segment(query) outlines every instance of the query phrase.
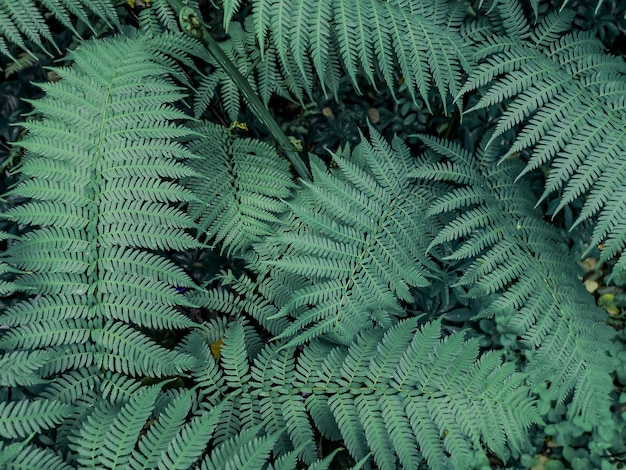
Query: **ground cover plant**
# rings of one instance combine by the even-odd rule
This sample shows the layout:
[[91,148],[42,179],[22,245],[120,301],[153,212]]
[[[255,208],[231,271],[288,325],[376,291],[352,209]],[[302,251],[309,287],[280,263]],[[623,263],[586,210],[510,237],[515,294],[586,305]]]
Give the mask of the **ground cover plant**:
[[626,460],[626,356],[624,326],[626,271],[626,65],[622,57],[626,26],[620,2],[459,1],[453,0],[227,0],[221,1],[0,0],[0,52],[3,56],[2,187],[0,282],[0,468],[187,469],[464,468],[621,468]]

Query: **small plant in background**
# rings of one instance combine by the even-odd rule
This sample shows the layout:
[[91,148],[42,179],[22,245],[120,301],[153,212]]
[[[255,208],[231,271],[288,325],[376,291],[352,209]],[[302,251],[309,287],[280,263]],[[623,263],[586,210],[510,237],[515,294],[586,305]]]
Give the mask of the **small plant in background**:
[[626,467],[626,335],[625,120],[624,10],[620,2],[496,0],[487,2],[366,0],[264,0],[24,1],[0,0],[0,50],[3,70],[0,163],[2,171],[0,285],[0,468],[190,469],[465,468],[609,469]]

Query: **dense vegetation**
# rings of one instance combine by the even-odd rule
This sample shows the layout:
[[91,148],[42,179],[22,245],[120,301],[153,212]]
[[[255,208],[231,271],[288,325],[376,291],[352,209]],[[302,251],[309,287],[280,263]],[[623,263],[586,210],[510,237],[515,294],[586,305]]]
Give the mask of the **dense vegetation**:
[[0,0],[0,51],[3,55],[0,242],[0,467],[11,469],[120,469],[467,468],[608,469],[626,466],[626,313],[626,63],[626,7],[619,2],[495,0],[477,3],[452,0],[223,0],[220,4],[198,0]]

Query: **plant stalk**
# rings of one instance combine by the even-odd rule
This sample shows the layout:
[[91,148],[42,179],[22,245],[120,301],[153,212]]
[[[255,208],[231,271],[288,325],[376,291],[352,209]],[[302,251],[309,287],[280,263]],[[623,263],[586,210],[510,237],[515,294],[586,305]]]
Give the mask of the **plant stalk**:
[[170,0],[170,4],[174,7],[178,14],[181,28],[188,35],[201,41],[208,51],[236,84],[254,114],[267,128],[278,145],[279,150],[286,155],[299,176],[308,181],[312,180],[311,173],[287,136],[245,78],[225,53],[203,24],[199,15],[195,10],[184,4],[184,0]]

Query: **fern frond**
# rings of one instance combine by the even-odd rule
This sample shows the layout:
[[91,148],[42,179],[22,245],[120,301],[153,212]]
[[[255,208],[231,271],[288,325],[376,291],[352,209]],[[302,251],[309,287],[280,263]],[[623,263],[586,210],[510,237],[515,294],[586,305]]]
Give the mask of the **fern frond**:
[[284,395],[281,412],[286,425],[290,441],[297,447],[299,455],[304,462],[310,464],[316,460],[316,450],[314,430],[312,429],[306,407],[300,393],[297,393]]
[[142,333],[122,323],[110,322],[102,328],[92,332],[94,343],[100,347],[102,352],[97,358],[98,364],[109,370],[118,371],[128,375],[142,376],[144,375],[160,377],[179,373],[184,369],[189,368],[192,363],[192,358],[186,355],[166,349],[156,344]]
[[57,346],[69,344],[78,344],[85,343],[89,338],[92,329],[97,326],[90,322],[82,320],[71,320],[59,322],[52,321],[48,322],[41,322],[25,325],[19,327],[11,328],[8,333],[4,334],[0,340],[0,348],[7,350],[18,350],[46,348],[50,346]]
[[[162,57],[148,37],[139,36],[111,38],[84,44],[72,54],[74,65],[54,69],[61,81],[42,85],[47,96],[31,103],[45,118],[24,123],[30,133],[18,144],[26,150],[21,166],[21,179],[11,193],[31,199],[2,214],[16,222],[33,224],[33,230],[9,247],[3,260],[24,272],[13,283],[24,292],[38,294],[37,298],[17,303],[0,316],[0,321],[12,327],[0,339],[0,347],[6,350],[29,350],[34,356],[20,356],[14,370],[32,370],[36,362],[42,378],[74,369],[60,379],[72,384],[93,365],[130,375],[173,375],[191,364],[191,356],[161,347],[135,328],[189,328],[195,324],[175,309],[179,306],[192,306],[175,288],[195,286],[186,273],[155,251],[203,246],[188,232],[196,227],[191,218],[177,204],[194,200],[194,195],[177,180],[197,174],[184,163],[195,156],[177,140],[194,132],[177,123],[187,117],[172,104],[184,96],[172,82]],[[88,380],[69,397],[75,399],[89,389]],[[91,4],[105,15],[107,3]],[[43,365],[41,351],[49,352]]]
[[37,373],[46,362],[49,361],[51,355],[49,351],[40,351],[34,352],[17,350],[19,351],[4,352],[0,360],[0,386],[4,387],[27,386],[48,382],[47,380],[40,377]]
[[153,386],[140,388],[131,395],[128,401],[121,408],[105,434],[103,435],[100,449],[101,455],[101,464],[109,468],[127,467],[138,438],[147,419],[152,411],[157,396],[160,392],[160,387]]
[[506,131],[520,124],[525,124],[515,141],[503,157],[505,159],[525,149],[533,148],[532,156],[522,174],[534,170],[543,165],[550,165],[550,170],[541,200],[557,190],[562,192],[558,211],[581,196],[588,196],[582,211],[575,225],[596,216],[599,223],[594,232],[591,247],[604,243],[606,249],[600,255],[601,263],[619,254],[618,271],[626,264],[623,249],[626,245],[626,232],[618,214],[622,210],[621,189],[626,174],[620,163],[625,147],[623,123],[626,119],[626,112],[621,103],[623,94],[610,91],[623,89],[626,65],[622,59],[604,53],[602,43],[589,33],[574,32],[562,35],[573,14],[566,12],[549,14],[525,40],[497,37],[476,56],[484,61],[470,76],[461,93],[476,89],[484,85],[489,85],[475,108],[482,108],[504,100],[511,99],[491,138],[491,143]]
[[[308,347],[318,348],[322,346],[315,341],[305,348],[306,361],[297,361],[296,369],[302,377],[307,377],[304,387],[313,393],[305,401],[324,397],[349,451],[355,459],[364,458],[371,451],[378,466],[382,468],[397,468],[397,459],[409,468],[415,468],[419,461],[418,450],[425,456],[431,468],[444,468],[445,456],[449,452],[454,468],[466,468],[483,439],[492,451],[501,454],[505,452],[504,441],[515,447],[523,444],[523,429],[539,419],[527,387],[523,385],[524,375],[515,372],[513,364],[502,364],[500,355],[490,353],[475,362],[479,347],[476,340],[464,341],[460,334],[441,339],[439,323],[428,323],[418,330],[416,319],[400,322],[385,333],[378,328],[361,333],[347,350],[343,347],[306,354]],[[380,376],[380,368],[371,358],[376,356],[375,350],[388,359],[384,378]],[[478,412],[476,407],[495,407],[499,410],[491,416]],[[399,347],[396,341],[400,336],[404,338]],[[310,409],[315,418],[317,406]],[[332,362],[335,373],[327,368]]]
[[108,373],[102,378],[102,382],[100,386],[101,396],[105,399],[114,404],[125,404],[132,398],[133,394],[141,388],[141,383],[138,381],[118,373]]
[[44,449],[32,444],[22,442],[18,442],[10,445],[5,448],[0,447],[0,465],[7,470],[41,469],[54,470],[70,470],[74,468],[59,455],[49,448]]
[[45,429],[49,429],[60,423],[65,417],[69,415],[71,408],[68,404],[47,400],[34,400],[30,401],[25,400],[21,401],[11,401],[0,403],[0,436],[11,439],[18,438],[25,438],[32,433],[36,433]]
[[[397,79],[395,72],[398,67],[411,95],[415,100],[418,95],[427,102],[432,80],[444,100],[449,91],[455,95],[459,89],[462,71],[469,69],[469,50],[458,32],[460,21],[450,21],[452,6],[441,8],[442,3],[426,2],[419,8],[413,8],[403,2],[351,1],[327,0],[279,2],[271,0],[255,0],[252,4],[255,34],[263,60],[272,48],[276,51],[269,62],[278,61],[283,76],[293,81],[289,91],[300,98],[303,90],[309,94],[317,76],[325,90],[337,94],[337,61],[332,44],[337,44],[341,62],[353,84],[358,90],[358,77],[362,74],[374,85],[381,81],[392,90]],[[232,13],[240,2],[228,2],[225,6],[225,25],[232,28]]]
[[286,227],[279,236],[271,237],[257,249],[261,255],[252,261],[259,271],[269,273],[269,278],[295,278],[303,285],[292,292],[288,301],[271,319],[290,316],[296,319],[278,338],[296,337],[299,344],[321,334],[332,333],[337,341],[347,343],[372,321],[389,327],[402,312],[398,302],[411,300],[410,286],[427,286],[427,278],[438,269],[423,254],[430,241],[431,233],[438,230],[422,215],[429,202],[424,193],[411,189],[405,176],[413,165],[407,148],[396,139],[391,146],[374,130],[370,128],[372,139],[358,146],[352,154],[333,155],[339,170],[328,172],[321,160],[311,159],[315,183],[305,183],[297,198],[289,204],[292,214],[286,217]]
[[157,465],[162,452],[174,438],[178,429],[181,429],[190,410],[192,403],[192,392],[188,391],[177,397],[163,410],[159,413],[157,421],[150,426],[146,434],[141,437],[138,442],[138,447],[134,452],[129,466],[135,469],[153,468]]
[[[191,301],[200,306],[224,313],[238,315],[245,314],[251,317],[273,335],[277,335],[285,329],[289,324],[286,318],[275,318],[280,308],[286,302],[280,302],[283,298],[288,297],[291,290],[288,282],[274,286],[265,279],[258,279],[255,283],[247,275],[242,275],[238,278],[221,278],[222,285],[218,288],[200,292],[193,295]],[[284,296],[276,292],[272,287],[284,288],[287,292]],[[234,292],[225,289],[231,288]]]
[[258,426],[243,431],[238,435],[216,447],[203,461],[199,469],[206,470],[213,470],[226,469],[231,470],[242,469],[253,470],[257,468],[262,468],[266,463],[274,445],[279,436],[275,434],[258,437],[258,433],[262,429]]
[[90,407],[89,412],[80,423],[78,428],[70,438],[70,448],[74,454],[76,461],[82,466],[88,468],[96,468],[101,465],[101,450],[102,440],[108,431],[111,425],[114,421],[121,405],[115,406],[111,404],[106,400],[96,399]]
[[[7,40],[25,50],[29,50],[25,41],[28,40],[43,49],[47,40],[56,48],[52,35],[45,18],[42,6],[58,20],[78,36],[77,32],[74,26],[75,17],[94,30],[88,15],[93,15],[107,24],[109,28],[121,25],[113,4],[110,0],[89,1],[85,0],[28,0],[17,2],[10,0],[1,0],[0,5],[0,38],[5,45]],[[0,48],[0,52],[10,55],[6,46]]]
[[[541,213],[534,208],[535,201],[523,181],[515,182],[521,166],[507,159],[496,166],[493,156],[483,149],[477,158],[455,146],[430,137],[421,138],[431,150],[419,162],[412,175],[431,181],[433,170],[442,159],[449,159],[466,167],[474,174],[474,180],[463,184],[465,201],[454,206],[457,214],[434,240],[434,244],[461,239],[464,243],[447,259],[466,259],[472,261],[458,284],[466,286],[471,297],[486,297],[497,293],[496,298],[482,311],[481,316],[495,316],[513,333],[521,338],[521,343],[528,351],[529,361],[527,367],[534,383],[548,382],[552,398],[563,403],[573,391],[572,413],[581,414],[586,421],[597,423],[608,410],[601,405],[612,388],[609,372],[611,367],[607,357],[614,332],[602,322],[603,316],[580,282],[572,266],[576,266],[556,228],[544,221]],[[442,202],[433,204],[429,212],[434,215],[451,209],[443,195]],[[443,173],[439,178],[453,184],[460,183]],[[451,194],[459,194],[454,188]]]
[[228,253],[241,251],[247,249],[255,242],[273,232],[272,225],[278,221],[278,216],[287,209],[284,199],[289,197],[294,186],[287,162],[282,159],[271,146],[258,140],[236,137],[230,130],[208,122],[204,122],[193,129],[202,136],[193,140],[189,148],[203,158],[191,162],[191,166],[200,176],[189,179],[189,186],[202,202],[191,202],[190,213],[198,222],[200,230],[206,231],[209,238],[221,243]]
[[[194,113],[196,118],[200,118],[207,109],[219,87],[221,102],[229,118],[233,123],[239,116],[243,96],[237,84],[212,56],[208,56],[207,61],[215,67],[209,75],[201,77],[197,93],[194,99]],[[257,87],[254,71],[259,69],[258,51],[254,43],[254,38],[253,34],[245,30],[238,24],[232,24],[229,29],[229,38],[219,44],[223,52],[248,82],[251,88],[256,91]],[[278,91],[280,88],[280,82],[275,82],[274,86]],[[263,79],[261,75],[258,80]]]
[[249,366],[247,358],[245,342],[245,334],[243,326],[240,322],[236,321],[231,324],[226,332],[225,338],[225,342],[221,349],[221,361],[224,371],[226,381],[231,387],[240,388],[249,380]]
[[167,447],[162,451],[157,468],[161,470],[184,470],[190,468],[201,456],[204,453],[207,443],[211,438],[217,424],[221,417],[222,405],[227,400],[223,400],[221,404],[214,407],[209,411],[203,411],[182,427],[179,430],[174,438],[169,442]]
[[93,367],[90,367],[74,371],[71,371],[56,379],[48,385],[41,395],[42,397],[52,401],[57,401],[62,403],[71,404],[75,402],[90,391],[95,390],[101,382],[97,369]]

